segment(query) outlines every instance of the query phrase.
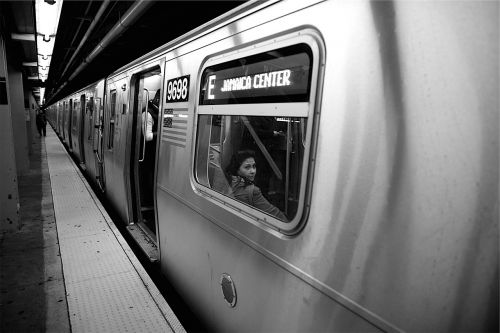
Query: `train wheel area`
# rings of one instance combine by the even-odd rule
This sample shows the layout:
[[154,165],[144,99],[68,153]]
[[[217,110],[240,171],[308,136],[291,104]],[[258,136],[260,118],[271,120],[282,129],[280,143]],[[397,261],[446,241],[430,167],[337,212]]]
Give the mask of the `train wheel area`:
[[65,150],[54,132],[49,126],[46,137],[34,140],[33,153],[30,157],[30,171],[20,178],[20,223],[3,227],[0,240],[1,291],[0,314],[0,332],[54,331],[61,332],[118,331],[155,332],[186,332],[183,326],[150,276],[111,219],[77,167]]

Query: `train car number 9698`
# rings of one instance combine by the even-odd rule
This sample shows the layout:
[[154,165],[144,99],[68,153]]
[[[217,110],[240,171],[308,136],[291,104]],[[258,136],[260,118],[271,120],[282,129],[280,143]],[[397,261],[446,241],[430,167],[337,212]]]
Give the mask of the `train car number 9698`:
[[190,76],[186,75],[181,77],[175,78],[167,81],[166,103],[170,103],[177,102],[188,101],[189,96]]

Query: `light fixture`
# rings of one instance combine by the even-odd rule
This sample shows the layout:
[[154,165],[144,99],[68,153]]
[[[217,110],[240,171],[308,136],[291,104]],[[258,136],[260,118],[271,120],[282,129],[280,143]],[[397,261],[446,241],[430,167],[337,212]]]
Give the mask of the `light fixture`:
[[39,76],[47,76],[49,71],[49,67],[45,67],[39,66],[38,69]]
[[41,87],[40,87],[39,91],[40,95],[40,98],[41,104],[44,104],[44,100],[45,88]]
[[41,66],[46,67],[50,66],[51,58],[52,57],[46,57],[45,60],[42,56],[38,55],[38,66]]
[[52,53],[54,47],[55,41],[55,36],[53,36],[47,40],[43,38],[46,38],[42,35],[37,35],[37,42],[38,54],[42,55],[43,56],[50,56]]
[[50,4],[42,0],[36,0],[35,4],[36,16],[37,31],[37,35],[42,36],[42,40],[49,40],[56,35],[61,10],[62,6],[62,0],[55,1]]
[[[55,38],[59,21],[63,0],[35,0],[36,24],[37,34],[36,38],[38,55],[38,76],[40,80],[44,81],[47,79],[53,50],[55,43]],[[42,91],[40,100],[43,100],[43,96],[44,88]]]

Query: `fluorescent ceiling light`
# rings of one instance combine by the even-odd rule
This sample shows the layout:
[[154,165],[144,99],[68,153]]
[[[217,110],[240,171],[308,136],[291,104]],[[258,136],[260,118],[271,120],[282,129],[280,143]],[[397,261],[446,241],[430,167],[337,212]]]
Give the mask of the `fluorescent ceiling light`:
[[[36,37],[38,54],[39,77],[43,82],[48,76],[48,71],[55,42],[55,38],[59,21],[63,0],[48,1],[53,4],[50,4],[44,0],[35,0],[36,21],[37,39]],[[45,70],[40,70],[40,66],[47,69]]]
[[41,35],[37,35],[37,42],[38,54],[44,56],[48,56],[52,55],[52,52],[54,47],[55,41],[55,37],[50,38],[49,42],[43,39],[45,38]]
[[36,0],[35,5],[36,14],[37,34],[44,36],[46,40],[56,35],[58,25],[62,6],[62,0],[56,0],[55,3],[51,4],[48,3],[43,0]]
[[38,66],[42,66],[45,67],[50,66],[51,58],[50,56],[46,57],[40,56],[42,55],[38,55]]
[[44,67],[40,66],[39,65],[38,70],[39,75],[48,75],[49,69],[49,67]]

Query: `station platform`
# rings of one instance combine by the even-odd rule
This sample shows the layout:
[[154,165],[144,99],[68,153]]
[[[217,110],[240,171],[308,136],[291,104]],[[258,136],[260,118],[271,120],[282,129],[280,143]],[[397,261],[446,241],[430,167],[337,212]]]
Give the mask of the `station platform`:
[[9,230],[2,230],[0,242],[0,332],[186,332],[170,307],[116,227],[76,165],[67,153],[54,131],[47,125],[47,136],[33,139],[29,171],[19,177],[20,219],[18,225]]

